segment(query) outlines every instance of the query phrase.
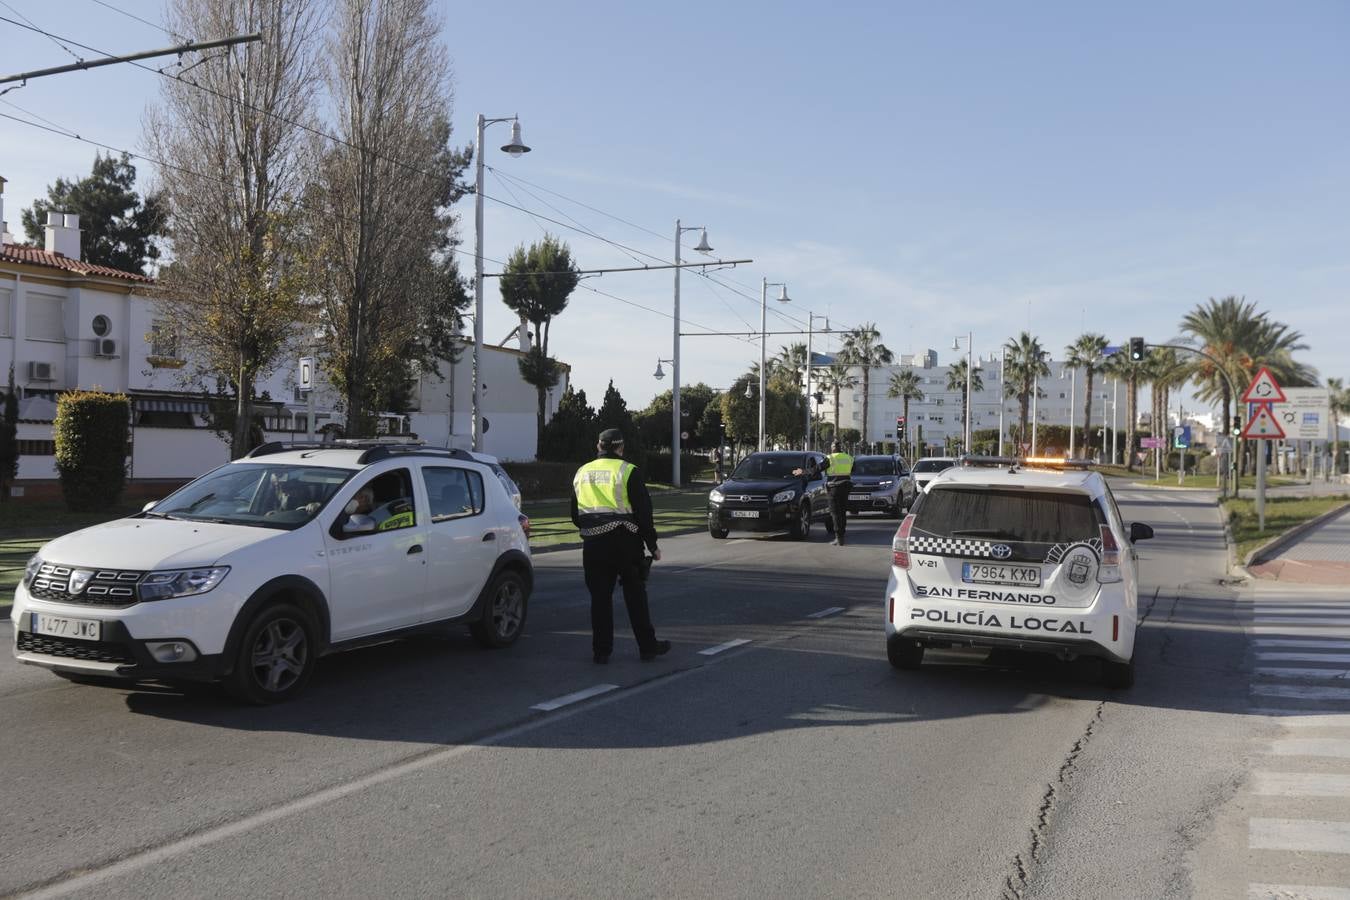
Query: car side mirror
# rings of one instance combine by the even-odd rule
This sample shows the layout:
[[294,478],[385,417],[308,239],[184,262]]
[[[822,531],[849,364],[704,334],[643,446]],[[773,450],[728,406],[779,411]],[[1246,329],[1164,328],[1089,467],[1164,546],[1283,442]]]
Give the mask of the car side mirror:
[[159,501],[153,500],[144,504],[141,511],[143,512],[147,512],[154,508]]
[[372,533],[377,530],[377,524],[371,516],[353,512],[342,525],[342,531],[344,535],[355,535]]
[[1138,541],[1150,539],[1154,538],[1154,530],[1150,525],[1139,522],[1133,522],[1130,526],[1130,542],[1134,543]]

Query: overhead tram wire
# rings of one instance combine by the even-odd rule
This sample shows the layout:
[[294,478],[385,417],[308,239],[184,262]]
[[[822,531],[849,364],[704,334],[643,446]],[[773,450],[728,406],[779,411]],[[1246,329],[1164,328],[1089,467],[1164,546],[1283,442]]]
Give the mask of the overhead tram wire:
[[154,28],[171,37],[177,40],[184,40],[183,36],[171,31],[164,26],[143,18],[103,0],[91,0],[93,3]]
[[78,55],[54,35],[45,32],[23,14],[16,9],[4,0],[0,0],[0,5],[6,8],[12,13],[22,19],[33,29],[43,34],[53,43],[67,53],[78,62],[84,62],[83,58]]

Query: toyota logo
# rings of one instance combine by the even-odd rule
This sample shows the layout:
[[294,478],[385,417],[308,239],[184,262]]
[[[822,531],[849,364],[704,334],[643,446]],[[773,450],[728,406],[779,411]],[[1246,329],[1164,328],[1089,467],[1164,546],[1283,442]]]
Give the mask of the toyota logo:
[[749,495],[742,495],[738,497],[739,502],[747,503],[751,501],[752,497]]
[[992,546],[990,551],[993,558],[1003,560],[1010,558],[1012,551],[1008,545],[1004,544],[998,544]]

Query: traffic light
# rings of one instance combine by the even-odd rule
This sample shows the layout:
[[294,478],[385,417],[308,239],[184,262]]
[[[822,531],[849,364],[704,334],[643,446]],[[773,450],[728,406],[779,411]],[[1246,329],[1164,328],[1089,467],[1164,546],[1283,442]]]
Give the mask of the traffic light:
[[1129,340],[1129,356],[1131,361],[1138,362],[1143,361],[1145,357],[1145,340],[1141,337],[1131,337]]
[[897,434],[902,433],[904,429],[905,425],[905,417],[901,416],[896,416],[896,428]]

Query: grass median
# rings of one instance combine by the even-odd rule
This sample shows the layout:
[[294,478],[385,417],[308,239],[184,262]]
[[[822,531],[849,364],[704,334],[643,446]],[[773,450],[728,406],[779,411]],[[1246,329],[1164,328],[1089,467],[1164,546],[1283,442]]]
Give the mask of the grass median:
[[[658,535],[663,536],[696,531],[707,526],[707,492],[664,492],[654,491],[652,495],[654,519]],[[537,549],[580,543],[579,535],[570,518],[568,500],[550,503],[525,502],[524,511],[531,521],[531,547]]]
[[1333,510],[1350,504],[1350,496],[1329,497],[1268,497],[1266,501],[1265,530],[1259,529],[1254,498],[1226,499],[1222,505],[1229,523],[1239,562],[1244,561],[1249,553],[1294,527]]

